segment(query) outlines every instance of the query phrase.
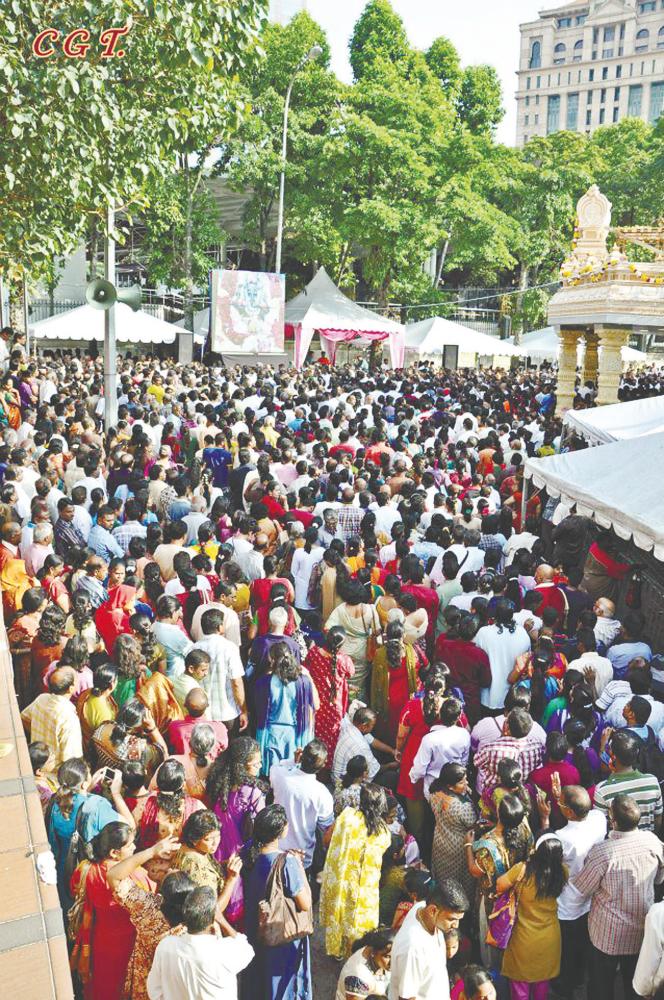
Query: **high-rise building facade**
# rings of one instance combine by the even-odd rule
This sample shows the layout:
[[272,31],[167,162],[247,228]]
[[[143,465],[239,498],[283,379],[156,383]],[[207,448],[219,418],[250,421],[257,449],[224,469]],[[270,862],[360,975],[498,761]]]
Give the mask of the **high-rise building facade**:
[[636,117],[654,123],[664,111],[664,0],[572,0],[567,4],[541,11],[539,20],[521,25],[521,43],[517,98],[518,109],[516,145],[521,146],[534,136],[543,136],[563,129],[590,133],[600,126],[614,124],[627,117]]
[[270,0],[269,11],[270,20],[283,24],[288,23],[296,14],[307,10],[307,0]]

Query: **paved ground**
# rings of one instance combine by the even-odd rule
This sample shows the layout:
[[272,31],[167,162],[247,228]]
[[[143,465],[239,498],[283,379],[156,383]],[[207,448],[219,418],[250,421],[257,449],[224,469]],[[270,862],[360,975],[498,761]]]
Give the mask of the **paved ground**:
[[318,907],[315,906],[315,930],[311,940],[312,969],[313,979],[313,994],[314,1000],[334,1000],[338,978],[342,964],[326,956],[324,944],[324,934],[321,929],[318,920]]

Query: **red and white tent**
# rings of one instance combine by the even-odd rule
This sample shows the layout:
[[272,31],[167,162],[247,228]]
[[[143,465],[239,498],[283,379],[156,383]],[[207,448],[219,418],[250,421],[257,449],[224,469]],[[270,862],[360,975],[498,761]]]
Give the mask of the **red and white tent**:
[[286,333],[293,333],[295,344],[294,362],[297,369],[302,367],[315,332],[319,332],[322,348],[334,364],[337,344],[357,340],[364,342],[389,340],[392,368],[403,368],[405,348],[405,330],[401,324],[383,317],[360,306],[342,293],[329,276],[324,268],[320,269],[307,287],[286,305],[285,316]]

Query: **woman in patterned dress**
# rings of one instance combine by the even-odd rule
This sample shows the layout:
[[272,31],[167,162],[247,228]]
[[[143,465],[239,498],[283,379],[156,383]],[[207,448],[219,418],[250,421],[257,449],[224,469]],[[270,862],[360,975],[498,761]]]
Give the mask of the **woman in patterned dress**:
[[477,811],[471,799],[465,767],[457,762],[447,762],[441,770],[440,777],[430,785],[430,805],[434,815],[435,823],[432,856],[432,875],[437,882],[448,876],[458,878],[470,899],[474,897],[475,886],[473,877],[468,870],[465,857],[465,841],[468,831],[472,830],[477,820]]
[[319,695],[320,705],[315,717],[315,736],[326,744],[328,750],[327,767],[331,768],[342,719],[346,713],[349,705],[348,682],[354,675],[355,670],[352,658],[341,650],[346,634],[342,627],[338,626],[328,630],[325,636],[324,648],[316,645],[311,647],[304,664],[308,670]]
[[346,808],[336,820],[325,864],[321,891],[319,916],[321,927],[325,930],[327,954],[342,959],[348,959],[354,941],[379,925],[379,886],[383,856],[391,841],[391,835],[385,821],[387,813],[387,801],[384,789],[374,784],[367,784],[361,787],[359,808]]

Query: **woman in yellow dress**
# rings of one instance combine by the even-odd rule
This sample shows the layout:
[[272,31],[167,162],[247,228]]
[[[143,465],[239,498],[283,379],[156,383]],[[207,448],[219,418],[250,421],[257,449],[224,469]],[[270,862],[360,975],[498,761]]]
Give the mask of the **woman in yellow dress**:
[[517,899],[517,920],[503,958],[502,975],[510,979],[511,1000],[546,1000],[551,980],[557,977],[560,971],[561,935],[557,912],[557,901],[567,881],[567,870],[563,862],[562,844],[555,834],[548,833],[540,837],[533,852],[527,862],[516,865],[497,880],[497,893],[503,893],[515,887]]
[[326,954],[345,960],[350,956],[353,942],[379,925],[379,886],[383,854],[390,845],[391,837],[384,819],[388,812],[385,790],[373,783],[361,786],[359,808],[347,807],[336,820],[325,864],[320,900],[320,923],[325,930]]

